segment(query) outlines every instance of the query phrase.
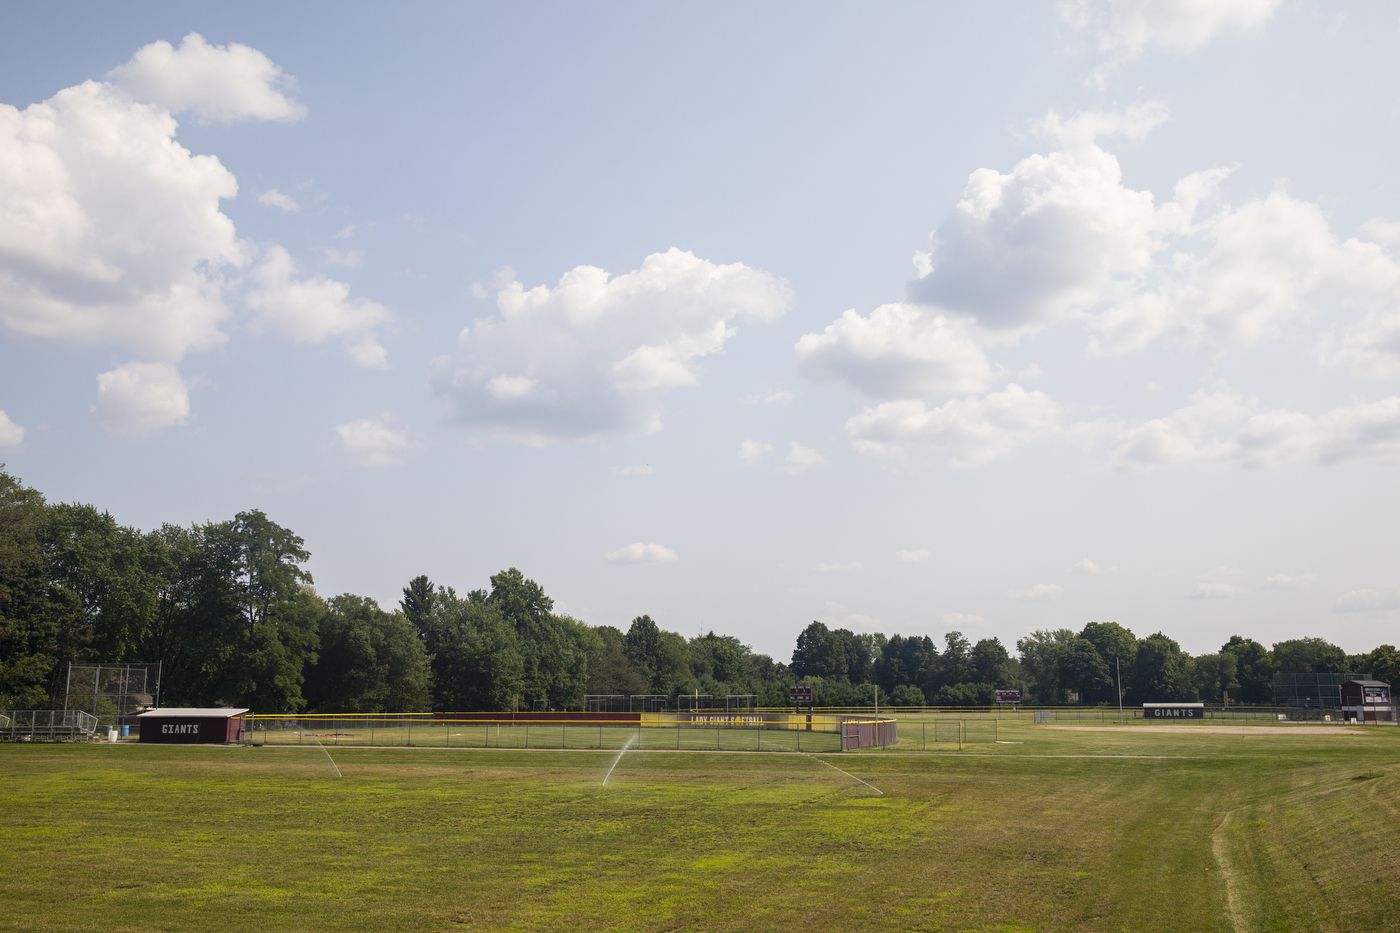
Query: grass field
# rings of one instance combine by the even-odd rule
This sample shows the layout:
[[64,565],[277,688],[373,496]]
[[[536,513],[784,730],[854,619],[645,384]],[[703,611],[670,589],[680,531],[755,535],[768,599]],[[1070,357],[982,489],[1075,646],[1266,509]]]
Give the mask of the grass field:
[[1001,724],[1001,743],[952,752],[876,751],[827,755],[628,751],[603,786],[617,751],[332,747],[342,779],[320,748],[0,745],[0,927],[23,929],[547,929],[1392,930],[1400,928],[1400,873],[1394,848],[1400,817],[1400,729],[1262,729],[1226,735],[1191,726],[1173,732]]

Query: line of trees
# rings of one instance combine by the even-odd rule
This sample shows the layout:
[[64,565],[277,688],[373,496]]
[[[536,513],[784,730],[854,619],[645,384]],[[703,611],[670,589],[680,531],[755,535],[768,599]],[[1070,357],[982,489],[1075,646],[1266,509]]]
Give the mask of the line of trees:
[[91,506],[50,502],[0,468],[0,709],[46,708],[60,702],[67,663],[159,661],[163,670],[161,701],[167,705],[239,705],[264,710],[562,709],[578,706],[584,694],[754,694],[759,705],[784,705],[792,683],[813,682],[821,705],[869,705],[877,691],[885,705],[987,705],[998,688],[1022,688],[1031,703],[1116,703],[1119,672],[1126,702],[1193,700],[1269,703],[1274,672],[1355,671],[1400,683],[1400,652],[1388,644],[1355,656],[1318,637],[1263,644],[1234,635],[1217,652],[1192,657],[1161,632],[1140,638],[1115,622],[1091,622],[1081,630],[1036,631],[1017,642],[1015,656],[995,637],[972,642],[959,632],[947,632],[940,647],[931,637],[858,633],[813,622],[800,633],[789,665],[755,652],[735,637],[711,632],[688,639],[643,614],[625,627],[595,626],[554,611],[553,599],[514,567],[490,577],[489,587],[460,594],[421,575],[408,582],[394,611],[353,593],[323,598],[313,589],[304,540],[254,509],[224,521],[140,531]]

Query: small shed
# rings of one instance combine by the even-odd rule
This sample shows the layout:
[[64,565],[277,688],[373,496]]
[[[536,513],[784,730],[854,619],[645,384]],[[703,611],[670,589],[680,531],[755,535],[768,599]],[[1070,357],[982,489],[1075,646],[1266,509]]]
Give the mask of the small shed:
[[250,710],[235,708],[159,708],[144,712],[137,717],[140,727],[140,742],[174,744],[220,744],[240,741],[245,716]]
[[1373,680],[1347,680],[1340,687],[1341,703],[1344,719],[1362,722],[1394,722],[1395,712],[1390,683]]

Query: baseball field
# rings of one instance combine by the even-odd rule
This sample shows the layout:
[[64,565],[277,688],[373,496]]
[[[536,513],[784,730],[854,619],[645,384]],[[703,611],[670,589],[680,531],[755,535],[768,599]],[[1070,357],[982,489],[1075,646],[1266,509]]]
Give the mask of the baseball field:
[[1009,725],[994,743],[925,752],[900,747],[851,753],[332,747],[292,745],[210,747],[0,744],[0,928],[46,930],[512,929],[1287,930],[1388,930],[1400,925],[1400,868],[1395,849],[1400,813],[1400,729],[1379,727]]

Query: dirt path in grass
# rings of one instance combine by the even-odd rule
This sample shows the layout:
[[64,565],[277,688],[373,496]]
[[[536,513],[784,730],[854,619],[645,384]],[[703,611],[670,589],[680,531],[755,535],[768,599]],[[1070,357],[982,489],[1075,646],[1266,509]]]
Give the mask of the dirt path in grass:
[[1249,928],[1240,905],[1237,878],[1229,859],[1227,833],[1232,816],[1232,812],[1227,812],[1211,835],[1212,851],[1217,866],[1226,888],[1226,906],[1227,916],[1235,933],[1247,933]]

